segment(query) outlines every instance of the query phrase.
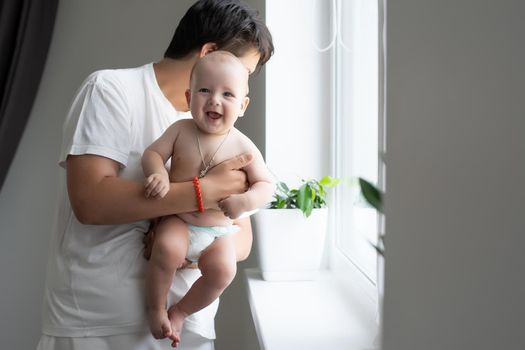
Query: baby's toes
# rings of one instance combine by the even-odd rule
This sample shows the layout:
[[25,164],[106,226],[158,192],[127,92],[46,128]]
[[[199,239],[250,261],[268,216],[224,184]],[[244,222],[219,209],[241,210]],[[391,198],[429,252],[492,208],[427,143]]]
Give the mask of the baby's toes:
[[172,331],[171,332],[171,327],[169,323],[164,323],[166,324],[162,324],[161,329],[163,338],[168,337],[171,335]]

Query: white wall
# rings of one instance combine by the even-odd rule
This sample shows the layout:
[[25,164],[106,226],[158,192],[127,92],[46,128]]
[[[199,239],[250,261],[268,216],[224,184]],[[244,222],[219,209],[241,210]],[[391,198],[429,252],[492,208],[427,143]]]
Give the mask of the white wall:
[[[58,168],[56,164],[61,138],[61,126],[71,99],[82,80],[92,71],[103,68],[122,67],[132,67],[160,59],[182,14],[192,4],[193,0],[166,1],[162,0],[139,1],[117,0],[69,0],[60,2],[53,39],[43,77],[30,119],[0,196],[0,277],[0,349],[35,349],[40,333],[40,312],[48,245],[56,201]],[[225,293],[217,319],[217,349],[252,349],[256,341],[240,273],[235,283]],[[239,126],[264,150],[264,79],[262,74],[251,81],[252,101],[247,116]],[[263,0],[255,0],[248,2],[263,11]],[[254,266],[253,258],[239,267]]]
[[384,323],[384,350],[412,350],[524,349],[525,285],[525,230],[523,226],[525,165],[525,114],[524,110],[525,52],[523,22],[525,3],[521,1],[450,0],[434,1],[388,0],[387,173],[386,219],[387,242]]

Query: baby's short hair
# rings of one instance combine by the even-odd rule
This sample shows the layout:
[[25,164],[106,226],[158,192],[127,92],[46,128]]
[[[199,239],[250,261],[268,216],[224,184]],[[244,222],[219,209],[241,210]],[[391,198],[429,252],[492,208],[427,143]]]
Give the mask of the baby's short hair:
[[194,76],[199,70],[202,65],[209,61],[218,60],[218,62],[224,62],[227,60],[232,63],[238,65],[246,74],[246,96],[249,91],[248,79],[249,81],[249,72],[248,68],[244,66],[244,65],[237,56],[228,51],[221,50],[217,50],[209,53],[202,57],[196,62],[191,71],[190,78],[190,85],[193,80]]

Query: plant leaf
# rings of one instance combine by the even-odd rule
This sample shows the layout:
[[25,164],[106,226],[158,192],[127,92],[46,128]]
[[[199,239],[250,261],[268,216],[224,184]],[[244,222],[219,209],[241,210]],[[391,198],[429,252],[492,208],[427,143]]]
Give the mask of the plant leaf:
[[304,215],[308,218],[310,216],[313,209],[313,207],[315,196],[315,192],[310,185],[306,185],[305,196],[306,194],[305,202],[305,207],[303,211]]
[[325,176],[318,182],[322,185],[329,187],[329,188],[337,186],[340,182],[341,180],[337,178],[335,178],[331,176]]
[[369,242],[379,255],[385,256],[385,239],[384,235],[380,235],[378,238],[378,240],[377,244],[375,244],[370,241]]
[[305,182],[299,189],[297,195],[297,206],[304,214],[306,209],[307,192],[306,187],[307,189],[307,185]]
[[289,190],[287,185],[283,182],[278,182],[276,188],[276,192],[275,190],[276,195],[278,194],[284,197],[286,197],[288,194]]
[[280,186],[283,192],[288,193],[290,191],[287,185],[285,185],[287,184],[283,182],[279,182],[279,186]]
[[361,190],[362,195],[369,204],[382,214],[383,212],[383,197],[382,192],[378,190],[375,186],[363,178],[359,178],[359,183]]
[[309,191],[311,192],[310,197],[311,201],[313,202],[315,200],[316,196],[316,192],[320,192],[318,191],[316,191],[314,187],[313,189],[311,186],[308,186]]

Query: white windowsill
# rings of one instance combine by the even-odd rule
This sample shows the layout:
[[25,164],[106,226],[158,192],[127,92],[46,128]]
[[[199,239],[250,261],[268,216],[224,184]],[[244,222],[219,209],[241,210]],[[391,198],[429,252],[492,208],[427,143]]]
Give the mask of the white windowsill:
[[247,281],[251,311],[259,341],[260,348],[264,350],[292,350],[296,349],[305,350],[313,349],[348,350],[358,350],[373,349],[378,328],[377,321],[377,307],[373,300],[360,290],[359,283],[353,283],[351,279],[338,278],[336,274],[329,271],[321,271],[317,279],[313,281],[271,282],[263,281],[258,269],[246,269],[245,273]]

